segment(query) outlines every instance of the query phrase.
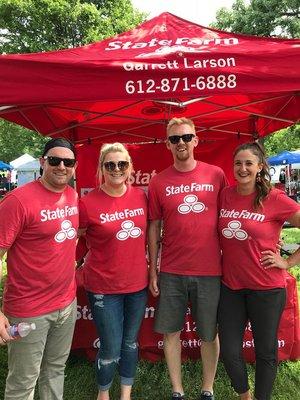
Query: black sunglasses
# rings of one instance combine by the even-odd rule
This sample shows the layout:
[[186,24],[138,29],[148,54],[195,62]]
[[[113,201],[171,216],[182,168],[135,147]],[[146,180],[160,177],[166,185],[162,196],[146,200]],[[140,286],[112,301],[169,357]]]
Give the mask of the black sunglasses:
[[109,162],[104,162],[104,168],[107,170],[105,171],[112,172],[116,170],[117,167],[121,172],[122,172],[126,171],[129,167],[129,162],[127,161],[119,161],[116,163],[112,161],[107,161]]
[[168,137],[168,140],[173,144],[178,144],[180,141],[181,138],[184,143],[191,142],[191,141],[195,135],[193,134],[184,134],[182,135],[173,135]]
[[62,161],[65,167],[74,167],[75,163],[76,163],[76,159],[68,158],[63,158],[52,156],[45,156],[44,159],[47,160],[50,166],[59,166]]

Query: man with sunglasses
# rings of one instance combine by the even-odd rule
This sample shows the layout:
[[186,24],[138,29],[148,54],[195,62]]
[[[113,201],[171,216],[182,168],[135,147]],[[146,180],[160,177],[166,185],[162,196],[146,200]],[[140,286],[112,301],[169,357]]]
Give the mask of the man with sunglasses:
[[[61,137],[46,142],[43,155],[40,159],[41,169],[41,178],[16,189],[6,196],[0,204],[0,260],[7,252],[7,280],[5,285],[3,310],[0,314],[0,345],[8,344],[8,372],[4,400],[18,400],[33,399],[36,382],[39,377],[39,395],[41,400],[63,400],[64,369],[71,345],[76,317],[75,251],[78,223],[78,201],[76,191],[68,185],[75,172],[76,162],[74,145]],[[25,337],[11,338],[7,331],[9,325],[24,322],[35,322],[36,329]]]
[[[164,334],[164,350],[173,390],[171,400],[181,400],[185,399],[181,375],[181,350],[180,333],[184,326],[184,318],[190,301],[192,313],[201,342],[201,353],[203,368],[203,376],[202,389],[199,400],[214,400],[213,387],[219,352],[219,347],[216,331],[217,310],[219,297],[221,268],[220,261],[220,251],[217,230],[217,208],[219,193],[227,184],[224,172],[218,167],[194,160],[194,150],[198,143],[193,121],[186,118],[172,118],[167,127],[167,147],[173,155],[174,164],[151,179],[149,187],[149,216],[150,290],[155,297],[160,296],[155,318],[155,331]],[[160,264],[159,285],[158,280],[157,265],[162,226],[163,222],[162,254]]]

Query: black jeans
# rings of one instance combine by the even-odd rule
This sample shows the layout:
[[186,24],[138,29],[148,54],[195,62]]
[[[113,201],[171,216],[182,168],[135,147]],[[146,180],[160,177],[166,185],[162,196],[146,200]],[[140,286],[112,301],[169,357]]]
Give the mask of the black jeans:
[[279,322],[285,305],[286,297],[286,290],[281,288],[266,290],[252,290],[248,289],[238,290],[232,290],[222,284],[220,298],[218,317],[221,354],[227,373],[231,380],[231,383],[236,392],[240,394],[245,392],[249,389],[246,365],[242,355],[244,331],[248,320],[251,324],[255,347],[256,362],[255,385],[255,397],[259,400],[270,400],[272,389],[276,375],[278,359],[278,343],[277,334]]

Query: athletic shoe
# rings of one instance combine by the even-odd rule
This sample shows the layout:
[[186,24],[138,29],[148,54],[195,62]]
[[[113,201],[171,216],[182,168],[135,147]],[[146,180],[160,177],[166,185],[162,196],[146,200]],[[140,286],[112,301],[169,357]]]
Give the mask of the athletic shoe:
[[173,392],[172,395],[171,400],[183,400],[185,399],[184,395],[180,394],[182,393],[177,392]]
[[201,396],[200,394],[199,400],[215,400],[215,398],[213,394],[209,391],[202,391]]

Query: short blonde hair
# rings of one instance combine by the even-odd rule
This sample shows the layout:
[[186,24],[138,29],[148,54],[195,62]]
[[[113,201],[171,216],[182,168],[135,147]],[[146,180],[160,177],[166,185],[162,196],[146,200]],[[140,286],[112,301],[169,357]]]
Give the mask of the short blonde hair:
[[97,177],[100,185],[102,183],[103,171],[103,167],[104,161],[106,157],[109,153],[114,153],[119,152],[123,154],[127,162],[128,160],[130,164],[130,166],[128,171],[129,173],[129,177],[130,177],[132,170],[132,161],[128,151],[125,146],[121,143],[117,142],[113,143],[109,143],[103,144],[100,150],[99,158],[98,162]]
[[174,117],[169,122],[167,126],[167,133],[168,135],[171,129],[174,125],[181,125],[186,124],[190,126],[192,129],[194,134],[195,132],[195,127],[194,123],[191,119],[183,117],[182,118],[178,118]]

